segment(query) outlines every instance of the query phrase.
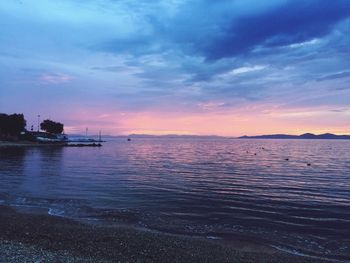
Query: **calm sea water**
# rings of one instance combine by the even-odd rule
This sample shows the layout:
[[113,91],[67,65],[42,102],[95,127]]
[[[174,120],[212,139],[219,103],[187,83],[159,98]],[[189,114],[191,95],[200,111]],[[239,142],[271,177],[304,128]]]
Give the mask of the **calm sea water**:
[[123,222],[166,232],[203,236],[210,238],[231,239],[240,236],[255,239],[280,249],[322,257],[345,260],[350,259],[350,141],[326,140],[253,140],[207,139],[139,139],[129,142],[123,139],[107,142],[100,148],[0,148],[0,203],[30,209],[40,208],[53,215],[110,222]]

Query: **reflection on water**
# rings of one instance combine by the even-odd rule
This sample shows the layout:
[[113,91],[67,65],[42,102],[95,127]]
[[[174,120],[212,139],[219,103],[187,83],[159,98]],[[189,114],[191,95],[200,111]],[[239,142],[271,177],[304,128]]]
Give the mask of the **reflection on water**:
[[102,148],[32,148],[0,149],[0,201],[13,205],[47,207],[51,213],[69,217],[102,219],[108,221],[128,222],[163,231],[231,238],[238,234],[254,237],[284,249],[296,250],[312,255],[344,259],[350,258],[350,141],[302,140],[295,140],[163,139],[135,139],[130,142],[121,139],[106,143]]
[[58,176],[61,174],[61,159],[63,148],[61,147],[38,148],[24,147],[8,147],[0,149],[0,183],[2,191],[2,194],[8,194],[15,198],[33,194],[34,195],[38,194],[41,192],[46,192],[48,187],[55,182],[48,177],[53,175]]

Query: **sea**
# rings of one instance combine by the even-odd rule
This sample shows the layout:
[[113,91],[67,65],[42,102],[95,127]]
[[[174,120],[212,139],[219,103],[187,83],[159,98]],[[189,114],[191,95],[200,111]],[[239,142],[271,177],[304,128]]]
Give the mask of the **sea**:
[[106,224],[124,224],[154,231],[198,237],[228,242],[240,238],[256,241],[288,253],[343,262],[350,261],[350,140],[296,140],[201,138],[133,138],[130,142],[121,137],[104,142],[102,147],[18,147],[0,148],[0,204],[28,211],[41,211],[51,215]]

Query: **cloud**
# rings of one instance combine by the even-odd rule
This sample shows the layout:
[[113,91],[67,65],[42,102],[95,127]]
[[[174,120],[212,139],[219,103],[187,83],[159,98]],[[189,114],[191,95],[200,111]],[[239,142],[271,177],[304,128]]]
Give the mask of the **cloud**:
[[99,66],[95,66],[90,68],[93,70],[104,71],[109,72],[113,72],[122,71],[120,70],[124,71],[125,70],[125,66],[102,66],[104,67]]
[[294,44],[307,41],[321,37],[331,32],[336,23],[350,16],[350,2],[345,0],[326,1],[320,0],[314,0],[306,1],[298,0],[289,1],[284,5],[269,10],[260,14],[256,14],[232,19],[226,29],[221,32],[221,36],[212,40],[208,47],[202,50],[207,58],[212,59],[217,59],[239,55],[249,52],[259,45],[274,47]]
[[212,110],[221,109],[219,108],[225,107],[226,103],[224,102],[212,102],[208,101],[210,102],[199,103],[197,104],[200,109],[207,110]]
[[326,75],[321,77],[316,80],[320,81],[331,80],[345,78],[350,77],[350,71],[344,71],[346,72],[342,72],[331,74]]
[[340,109],[332,109],[329,111],[334,112],[343,113],[350,112],[350,109],[344,108]]
[[[350,76],[350,2],[346,0],[234,0],[211,1],[207,0],[131,0],[125,1],[103,0],[63,0],[58,2],[44,1],[8,1],[0,6],[0,22],[3,26],[0,38],[0,104],[3,110],[12,110],[16,107],[36,114],[41,109],[45,108],[67,120],[73,126],[74,121],[88,122],[80,115],[73,121],[69,121],[70,112],[77,108],[93,108],[97,116],[113,113],[120,117],[119,112],[132,113],[143,112],[164,113],[158,120],[176,111],[179,115],[224,113],[234,111],[244,115],[257,105],[264,105],[263,110],[276,107],[280,110],[286,107],[315,107],[326,106],[330,109],[349,108],[349,86],[345,79]],[[61,88],[43,89],[43,84]],[[138,129],[136,120],[130,129]]]
[[58,73],[44,73],[38,77],[39,82],[43,83],[44,84],[55,84],[53,85],[67,83],[73,80],[74,78],[71,76],[66,74]]
[[242,67],[234,69],[230,72],[233,75],[237,75],[251,72],[263,70],[264,69],[268,67],[264,65],[253,65],[255,66],[246,67]]
[[298,48],[307,46],[312,45],[318,44],[320,41],[321,40],[314,38],[316,39],[313,39],[303,42],[290,44],[289,47],[292,48]]

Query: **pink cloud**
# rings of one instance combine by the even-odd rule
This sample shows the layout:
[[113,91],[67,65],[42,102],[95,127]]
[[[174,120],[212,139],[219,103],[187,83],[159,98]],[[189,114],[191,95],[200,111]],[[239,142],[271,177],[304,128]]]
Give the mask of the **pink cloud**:
[[48,84],[60,84],[69,82],[74,79],[73,78],[73,77],[69,75],[60,73],[45,73],[41,75],[38,78],[41,83]]

